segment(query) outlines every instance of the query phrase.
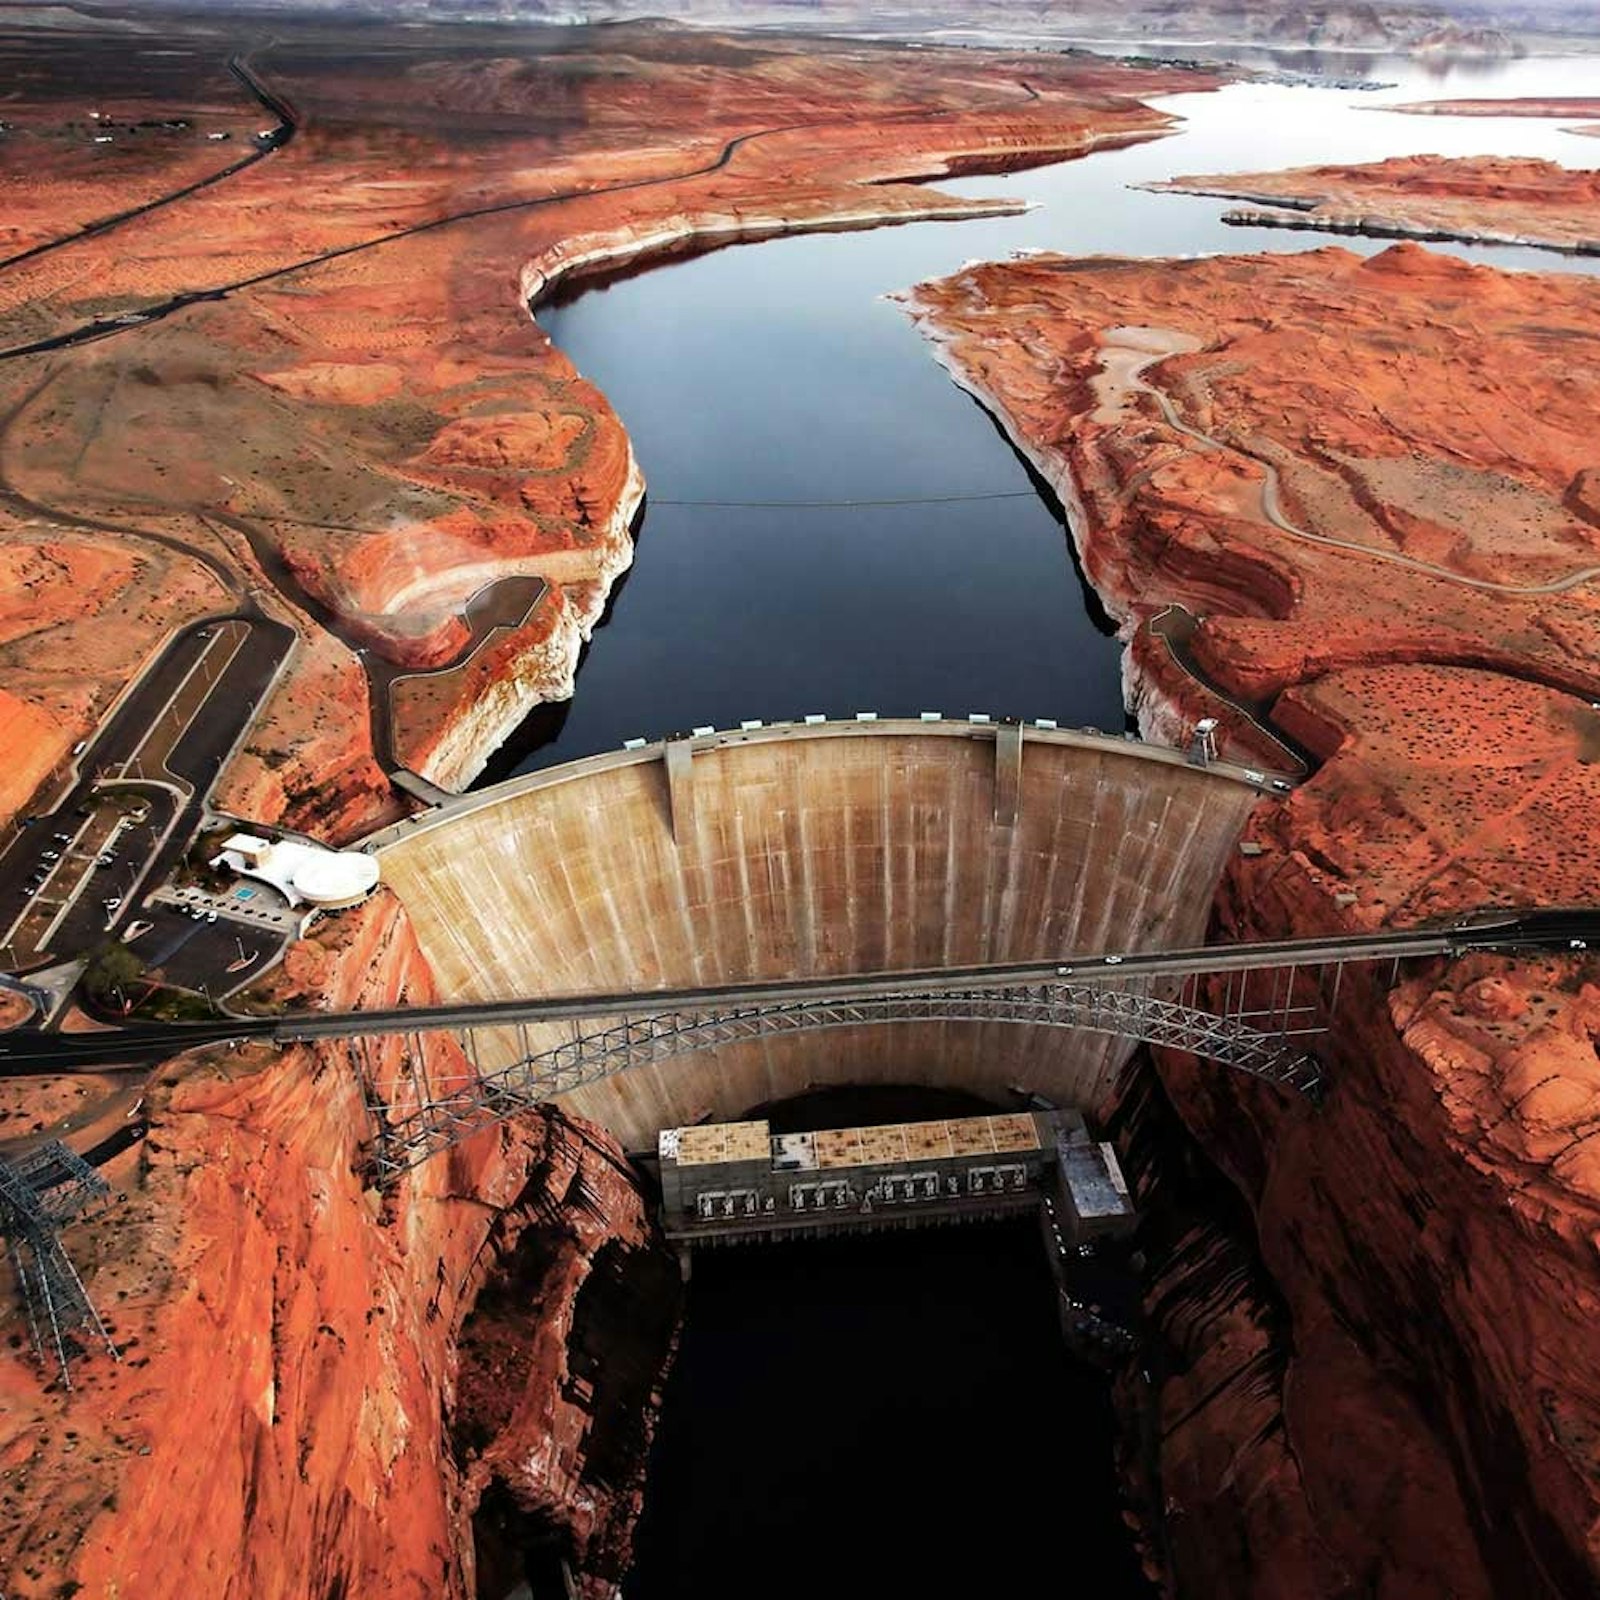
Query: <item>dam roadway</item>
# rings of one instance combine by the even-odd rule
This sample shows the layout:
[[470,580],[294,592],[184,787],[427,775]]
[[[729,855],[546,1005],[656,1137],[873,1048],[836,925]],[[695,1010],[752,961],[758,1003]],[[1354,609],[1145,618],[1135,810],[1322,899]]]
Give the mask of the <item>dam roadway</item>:
[[683,736],[523,776],[396,825],[367,841],[446,1003],[386,1009],[312,1010],[67,1034],[20,1029],[0,1036],[0,1073],[48,1074],[152,1062],[197,1046],[227,1042],[406,1041],[359,1049],[372,1104],[392,1126],[412,1107],[437,1103],[450,1118],[476,1093],[508,1114],[535,1099],[554,1098],[641,1149],[659,1132],[833,1082],[925,1083],[1000,1097],[1015,1087],[1085,1109],[1113,1093],[1139,1039],[1174,1045],[1313,1094],[1321,1081],[1303,1040],[1335,1023],[1342,967],[1493,950],[1567,950],[1600,939],[1600,910],[1488,910],[1441,927],[1223,946],[1202,943],[1217,882],[1253,812],[1281,783],[1264,774],[1109,735],[973,719],[762,725]]

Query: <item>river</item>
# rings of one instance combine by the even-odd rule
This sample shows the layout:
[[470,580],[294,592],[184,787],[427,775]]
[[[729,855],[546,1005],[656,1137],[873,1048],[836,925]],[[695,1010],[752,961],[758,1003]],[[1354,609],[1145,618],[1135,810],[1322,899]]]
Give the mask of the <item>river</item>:
[[[982,712],[1118,729],[1123,725],[1117,645],[1078,577],[1058,514],[981,410],[954,387],[888,294],[976,259],[1030,249],[1156,255],[1303,250],[1328,244],[1322,236],[1223,225],[1227,201],[1133,191],[1128,185],[1193,172],[1228,172],[1421,152],[1522,154],[1600,166],[1600,144],[1538,119],[1417,117],[1383,112],[1383,103],[1430,97],[1576,94],[1592,88],[1592,62],[1554,58],[1434,69],[1364,57],[1375,78],[1397,86],[1375,93],[1253,83],[1152,101],[1185,119],[1174,136],[1011,175],[941,182],[949,193],[1024,198],[1036,207],[1023,215],[789,238],[713,252],[597,284],[539,312],[543,324],[580,370],[602,386],[631,434],[650,489],[634,562],[582,662],[574,701],[538,710],[490,765],[483,783],[692,726],[855,713]],[[1596,272],[1600,261],[1532,250],[1440,245],[1469,259],[1519,269]],[[1341,246],[1371,254],[1389,242],[1341,237]]]

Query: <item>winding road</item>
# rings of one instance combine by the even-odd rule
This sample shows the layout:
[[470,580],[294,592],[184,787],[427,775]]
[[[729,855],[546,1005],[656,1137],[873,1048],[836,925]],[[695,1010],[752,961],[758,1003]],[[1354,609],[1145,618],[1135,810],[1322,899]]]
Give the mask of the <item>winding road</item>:
[[70,233],[32,246],[0,260],[1,271],[106,233],[131,220],[163,208],[212,187],[249,169],[290,142],[298,128],[298,117],[289,103],[265,87],[242,55],[235,54],[227,63],[228,71],[263,108],[280,118],[277,127],[258,137],[250,153],[211,174],[144,203],[87,223]]
[[[728,139],[714,159],[699,166],[657,176],[588,187],[579,186],[521,200],[497,202],[466,209],[323,252],[222,285],[184,292],[113,321],[97,319],[63,333],[0,351],[0,361],[14,360],[119,336],[164,319],[197,304],[217,301],[299,272],[468,221],[532,211],[580,199],[667,186],[714,174],[727,168],[740,151],[753,142],[783,134],[857,123],[834,117],[806,120],[760,128]],[[969,114],[965,111],[912,110],[875,119],[881,123],[948,119]],[[194,191],[191,187],[105,222],[102,232]],[[1029,84],[1018,83],[1029,100],[1042,98]],[[890,215],[882,220],[888,224],[899,219]],[[71,243],[82,234],[60,241]],[[1013,104],[1009,97],[996,104]]]
[[1600,577],[1600,565],[1585,567],[1556,580],[1534,585],[1511,584],[1468,576],[1447,567],[1357,541],[1312,532],[1289,520],[1282,508],[1279,471],[1275,465],[1245,447],[1219,439],[1183,421],[1169,395],[1145,379],[1145,372],[1174,352],[1162,352],[1132,367],[1127,374],[1128,387],[1152,397],[1170,428],[1210,450],[1231,454],[1252,462],[1264,475],[1257,491],[1260,518],[1294,538],[1416,571],[1468,588],[1517,597],[1532,597],[1564,593]]

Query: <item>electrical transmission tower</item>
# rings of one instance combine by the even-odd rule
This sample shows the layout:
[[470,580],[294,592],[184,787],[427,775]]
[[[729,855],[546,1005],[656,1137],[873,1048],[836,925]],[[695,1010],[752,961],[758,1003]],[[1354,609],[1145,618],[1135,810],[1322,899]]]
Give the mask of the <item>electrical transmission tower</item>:
[[103,1341],[114,1359],[120,1356],[59,1239],[60,1228],[92,1211],[101,1210],[112,1201],[109,1186],[80,1156],[55,1140],[14,1161],[0,1160],[0,1228],[18,1281],[35,1349],[42,1363],[53,1357],[59,1366],[63,1385],[70,1390],[70,1357],[81,1350],[76,1334],[82,1331]]

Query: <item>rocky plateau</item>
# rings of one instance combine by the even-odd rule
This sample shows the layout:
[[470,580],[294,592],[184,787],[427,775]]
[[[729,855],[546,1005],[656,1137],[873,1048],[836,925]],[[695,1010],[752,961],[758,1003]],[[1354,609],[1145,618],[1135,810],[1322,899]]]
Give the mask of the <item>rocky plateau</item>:
[[[1253,938],[1399,925],[1491,904],[1588,903],[1600,889],[1585,817],[1598,797],[1600,643],[1594,590],[1600,555],[1592,348],[1600,333],[1600,297],[1590,279],[1495,272],[1402,244],[1368,261],[1333,248],[1297,255],[1167,261],[1043,257],[974,269],[917,289],[910,305],[955,378],[984,402],[1067,504],[1084,566],[1129,641],[1129,685],[1147,731],[1212,712],[1243,751],[1267,758],[1263,726],[1295,738],[1315,770],[1285,805],[1264,810],[1218,897],[1219,934]],[[1229,1380],[1199,1394],[1175,1380],[1162,1395],[1168,1521],[1199,1513],[1255,1529],[1227,1584],[1235,1595],[1554,1596],[1592,1592],[1600,1578],[1600,1369],[1588,1331],[1597,1301],[1600,1146],[1595,966],[1578,955],[1538,962],[1477,959],[1389,985],[1375,978],[1343,1013],[1359,1022],[1329,1041],[1335,1094],[1316,1117],[1170,1055],[1162,1073],[1186,1123],[1247,1199],[1293,1335],[1269,1339],[1260,1319],[1232,1311],[1242,1351]],[[1147,625],[1172,605],[1198,620],[1177,639]]]
[[[158,76],[141,108],[138,62],[98,52],[118,132],[96,136],[82,126],[80,41],[38,35],[15,120],[29,138],[0,145],[0,209],[35,248],[0,277],[0,549],[37,565],[68,540],[99,564],[136,563],[137,578],[95,630],[93,671],[79,672],[74,603],[13,641],[6,682],[50,766],[174,627],[226,593],[296,625],[304,641],[218,792],[224,806],[343,838],[398,813],[384,775],[401,755],[434,781],[464,785],[534,704],[568,691],[577,653],[627,561],[644,481],[619,418],[542,334],[529,309],[561,279],[664,253],[789,231],[975,214],[997,203],[957,201],[908,179],[1043,160],[1160,134],[1172,121],[1137,98],[1210,80],[1070,59],[818,42],[802,46],[624,25],[572,42],[565,30],[523,31],[512,54],[466,57],[420,38],[398,56],[364,56],[348,35],[314,33],[247,56],[298,120],[291,140],[245,168],[100,233],[63,231],[52,218],[114,216],[126,193],[124,164],[160,148],[182,154],[173,185],[190,181],[212,121],[183,112],[176,86]],[[391,679],[444,673],[427,691],[405,690],[406,719],[390,718]],[[139,145],[123,129],[141,122],[190,124]],[[521,588],[503,603],[496,588],[532,582],[548,592],[532,617]],[[39,150],[76,152],[54,174]],[[54,348],[87,329],[107,336]]]
[[1320,166],[1265,173],[1181,177],[1147,187],[1159,191],[1213,196],[1250,202],[1249,206],[1225,213],[1224,220],[1234,224],[1418,239],[1449,239],[1488,244],[1537,247],[1600,255],[1600,170],[1568,169],[1552,161],[1490,157],[1450,159],[1436,156],[1411,156],[1360,166]]
[[1600,97],[1529,97],[1445,99],[1383,105],[1383,111],[1419,115],[1486,117],[1514,116],[1538,118],[1591,118],[1600,116]]

